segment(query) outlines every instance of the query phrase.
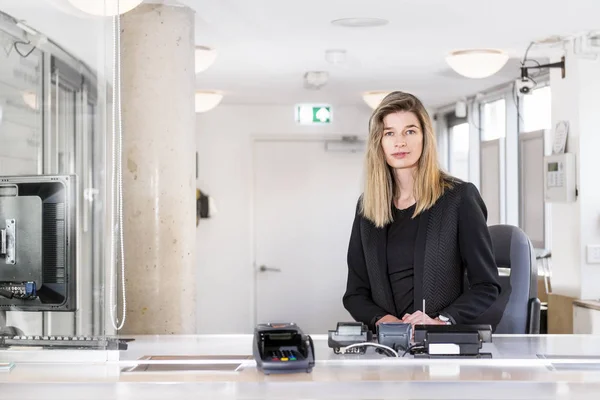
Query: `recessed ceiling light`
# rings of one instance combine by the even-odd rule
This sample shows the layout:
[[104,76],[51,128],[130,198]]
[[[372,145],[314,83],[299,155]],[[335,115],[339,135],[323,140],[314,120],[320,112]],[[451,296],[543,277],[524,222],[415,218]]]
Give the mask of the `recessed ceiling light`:
[[338,26],[355,28],[383,26],[389,23],[389,21],[384,19],[378,18],[366,18],[358,17],[356,18],[346,18],[338,19],[331,21],[332,24]]
[[325,58],[328,63],[335,65],[341,65],[345,63],[346,63],[347,58],[347,54],[346,50],[340,49],[329,49],[325,51]]

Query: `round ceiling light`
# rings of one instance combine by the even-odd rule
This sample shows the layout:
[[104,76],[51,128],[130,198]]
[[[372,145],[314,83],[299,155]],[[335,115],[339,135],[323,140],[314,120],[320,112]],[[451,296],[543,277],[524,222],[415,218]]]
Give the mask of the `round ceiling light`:
[[88,14],[99,16],[112,16],[125,13],[133,9],[142,3],[144,0],[72,0],[68,0],[69,3],[76,8]]
[[470,78],[477,79],[488,77],[496,73],[505,65],[509,58],[508,54],[501,50],[491,49],[470,49],[468,50],[456,50],[447,55],[446,61],[451,68],[460,75]]
[[354,28],[370,27],[383,26],[389,23],[389,21],[385,19],[377,18],[367,18],[358,17],[354,18],[346,18],[338,19],[331,21],[332,24],[338,26]]
[[222,93],[214,91],[197,91],[195,94],[195,109],[197,113],[200,113],[208,111],[216,107],[221,101],[223,97]]
[[391,92],[388,91],[371,91],[363,94],[363,99],[368,106],[372,109],[376,109],[384,98]]
[[217,56],[217,52],[216,49],[206,46],[195,46],[195,72],[198,73],[202,72],[209,68],[214,62]]

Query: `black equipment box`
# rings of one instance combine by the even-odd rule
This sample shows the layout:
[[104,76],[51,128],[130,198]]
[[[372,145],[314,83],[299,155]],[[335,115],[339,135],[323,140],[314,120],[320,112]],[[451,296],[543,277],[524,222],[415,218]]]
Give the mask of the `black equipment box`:
[[487,353],[479,353],[483,343],[492,341],[492,330],[490,325],[415,325],[415,342],[423,345],[424,353],[420,354],[415,354],[415,357],[436,358],[458,357],[491,358],[491,354]]
[[412,337],[412,327],[410,323],[386,322],[378,324],[377,328],[378,343],[389,347],[397,351],[402,350],[406,350],[409,348]]

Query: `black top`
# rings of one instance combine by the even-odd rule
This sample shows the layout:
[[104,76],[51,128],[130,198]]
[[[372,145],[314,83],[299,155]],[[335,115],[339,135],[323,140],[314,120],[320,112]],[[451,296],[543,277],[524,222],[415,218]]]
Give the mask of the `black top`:
[[[421,310],[425,299],[427,314],[432,318],[442,314],[456,324],[490,324],[494,328],[502,318],[511,287],[501,288],[492,243],[486,222],[487,212],[485,205],[477,189],[473,184],[451,179],[452,186],[437,200],[433,206],[419,215],[417,232],[414,248],[414,284],[413,299],[414,311]],[[388,226],[378,227],[361,214],[359,200],[348,249],[348,275],[346,291],[343,297],[343,304],[355,320],[363,322],[373,328],[373,317],[396,313],[395,301],[391,286],[387,262]]]
[[413,298],[414,288],[414,259],[415,245],[419,223],[418,224],[419,216],[412,218],[416,205],[414,205],[406,209],[401,210],[393,206],[394,220],[388,227],[387,244],[387,263],[390,282],[396,310],[396,317],[401,318],[406,314],[412,314],[414,311],[414,302]]

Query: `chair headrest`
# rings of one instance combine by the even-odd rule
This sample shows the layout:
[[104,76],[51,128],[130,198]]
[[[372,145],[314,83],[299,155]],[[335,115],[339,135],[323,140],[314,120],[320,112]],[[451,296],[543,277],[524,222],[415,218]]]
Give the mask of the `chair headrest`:
[[515,255],[520,254],[526,254],[529,259],[530,257],[531,245],[528,237],[520,228],[510,225],[494,225],[489,227],[489,230],[493,245],[495,259],[496,263],[499,268],[510,268],[515,259]]

